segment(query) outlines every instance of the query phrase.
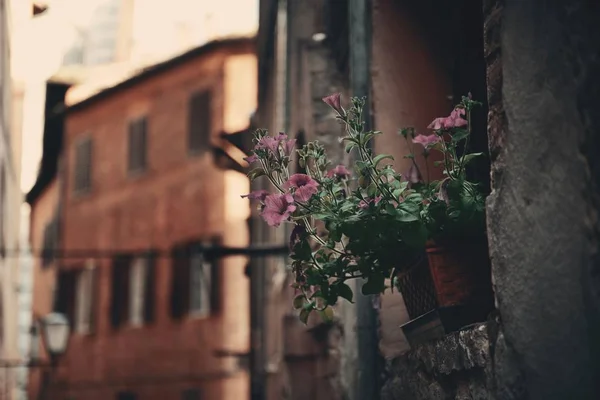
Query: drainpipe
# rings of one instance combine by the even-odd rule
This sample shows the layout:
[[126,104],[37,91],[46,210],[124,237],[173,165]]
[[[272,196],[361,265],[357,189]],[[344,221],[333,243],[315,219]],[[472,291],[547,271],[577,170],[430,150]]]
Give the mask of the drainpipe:
[[[378,319],[378,314],[373,305],[374,296],[365,296],[360,293],[360,289],[365,280],[356,281],[356,326],[358,347],[357,364],[357,375],[354,383],[356,395],[351,395],[357,400],[376,400],[380,398],[380,379],[381,375],[380,370],[381,363],[379,354],[377,329]],[[367,0],[349,0],[348,18],[350,51],[350,87],[352,95],[356,97],[367,97],[364,111],[365,119],[365,129],[372,129],[373,124],[370,93],[371,29],[371,2]]]

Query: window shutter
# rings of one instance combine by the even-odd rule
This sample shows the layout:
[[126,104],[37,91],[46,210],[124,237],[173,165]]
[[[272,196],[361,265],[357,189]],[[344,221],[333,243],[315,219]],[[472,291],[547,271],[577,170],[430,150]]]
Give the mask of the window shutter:
[[212,114],[211,110],[212,94],[210,90],[206,90],[192,95],[189,101],[189,105],[188,109],[189,117],[188,146],[188,150],[192,153],[200,153],[206,151],[209,146],[212,129]]
[[122,256],[117,256],[113,262],[112,268],[111,297],[111,323],[114,328],[116,328],[128,320],[129,296],[129,271],[130,257]]
[[171,302],[171,313],[174,318],[179,319],[189,312],[189,300],[190,294],[189,289],[190,267],[189,259],[190,254],[188,249],[185,247],[176,247],[172,254],[172,279]]
[[142,171],[146,168],[147,156],[147,119],[143,117],[129,123],[129,127],[128,170],[131,172],[138,171]]
[[89,330],[91,333],[95,332],[96,326],[96,320],[98,304],[99,293],[100,277],[100,269],[94,264],[93,268],[90,270],[91,290],[91,302],[90,307],[89,326]]
[[[222,271],[222,258],[210,253],[206,254],[211,265],[211,279],[210,286],[211,284],[210,293],[211,293],[210,302],[211,302],[210,307],[212,313],[216,313],[220,311],[221,305],[222,288],[221,287],[222,281],[221,277]],[[213,246],[218,247],[222,245],[221,239],[214,239],[212,242]]]
[[92,142],[91,138],[85,138],[78,143],[76,149],[76,153],[74,177],[75,181],[74,186],[75,191],[84,191],[89,190],[91,186],[92,150]]
[[144,322],[150,323],[154,322],[155,314],[155,301],[156,291],[155,287],[156,283],[156,277],[155,279],[157,257],[156,252],[151,252],[147,255],[146,274],[145,278],[146,280],[145,284],[144,303]]
[[58,275],[58,289],[55,307],[56,311],[62,313],[67,316],[67,317],[72,330],[74,326],[76,284],[76,271],[60,271]]

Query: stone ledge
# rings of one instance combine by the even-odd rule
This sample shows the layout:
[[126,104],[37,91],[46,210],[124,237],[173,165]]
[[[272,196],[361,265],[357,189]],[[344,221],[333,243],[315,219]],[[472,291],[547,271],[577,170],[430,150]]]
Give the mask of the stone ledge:
[[392,360],[388,365],[388,379],[383,387],[381,400],[417,400],[454,399],[459,400],[474,399],[488,399],[486,369],[490,355],[490,343],[487,324],[478,324],[461,331],[450,334],[439,340],[429,342],[419,346],[399,357]]

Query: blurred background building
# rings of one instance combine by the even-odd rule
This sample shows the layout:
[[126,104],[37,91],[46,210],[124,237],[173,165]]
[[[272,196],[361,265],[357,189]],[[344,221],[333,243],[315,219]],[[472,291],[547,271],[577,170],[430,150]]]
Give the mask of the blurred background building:
[[[11,45],[10,67],[3,64],[2,75],[12,73],[12,90],[8,80],[2,82],[2,92],[11,99],[12,109],[2,107],[8,117],[2,127],[11,124],[10,134],[15,155],[13,159],[14,174],[8,165],[6,186],[18,184],[8,192],[15,198],[6,207],[18,208],[23,194],[30,191],[37,179],[41,168],[46,107],[48,103],[47,87],[60,88],[62,84],[69,88],[62,103],[74,103],[139,73],[143,68],[171,58],[214,39],[255,35],[258,22],[258,0],[211,2],[184,0],[172,0],[166,8],[162,2],[143,0],[49,0],[43,1],[21,0],[3,0],[3,18],[9,18],[7,10],[11,9],[10,23],[2,23],[2,52],[8,52],[8,39]],[[13,257],[14,267],[3,274],[3,309],[7,310],[2,319],[4,329],[9,337],[3,339],[3,347],[12,349],[14,357],[26,357],[31,351],[32,300],[34,261],[36,255],[30,253],[30,206],[23,203],[20,212],[7,213],[1,224],[8,227],[12,219],[13,229],[5,228],[4,243],[17,234],[19,228],[19,243],[12,248],[20,250],[21,258]],[[27,368],[14,368],[17,372],[16,397],[26,398]],[[10,147],[0,149],[3,163]],[[10,312],[15,313],[13,326],[9,328]],[[235,17],[229,16],[232,8],[236,9]],[[8,64],[9,57],[3,57],[2,62]],[[48,81],[55,82],[48,87]]]
[[[12,360],[18,358],[17,345],[17,307],[18,277],[18,259],[14,251],[18,248],[19,222],[19,209],[22,199],[19,187],[21,144],[20,132],[14,128],[16,110],[12,106],[13,85],[11,79],[11,72],[10,55],[14,50],[12,40],[12,11],[10,1],[2,0],[0,4],[0,292],[0,363],[6,360]],[[0,395],[3,399],[10,395],[13,385],[12,371],[1,368],[0,375]]]

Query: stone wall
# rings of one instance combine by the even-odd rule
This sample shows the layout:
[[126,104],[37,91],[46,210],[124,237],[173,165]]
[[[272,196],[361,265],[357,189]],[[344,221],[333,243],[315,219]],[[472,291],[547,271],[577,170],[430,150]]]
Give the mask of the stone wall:
[[390,377],[386,382],[382,391],[381,400],[481,400],[488,399],[488,385],[491,355],[490,346],[490,328],[493,324],[477,324],[466,329],[449,335],[441,339],[418,346],[403,355],[392,360],[388,364],[388,373]]
[[492,193],[488,200],[488,229],[497,304],[501,319],[501,327],[495,340],[492,367],[493,381],[491,387],[496,399],[598,399],[600,304],[599,260],[597,256],[600,165],[598,161],[600,119],[597,111],[600,107],[600,60],[596,54],[600,44],[600,30],[596,22],[600,17],[600,8],[587,1],[551,2],[533,2],[518,0],[491,0],[485,2],[486,59],[488,64],[489,128],[489,143],[492,156]]

